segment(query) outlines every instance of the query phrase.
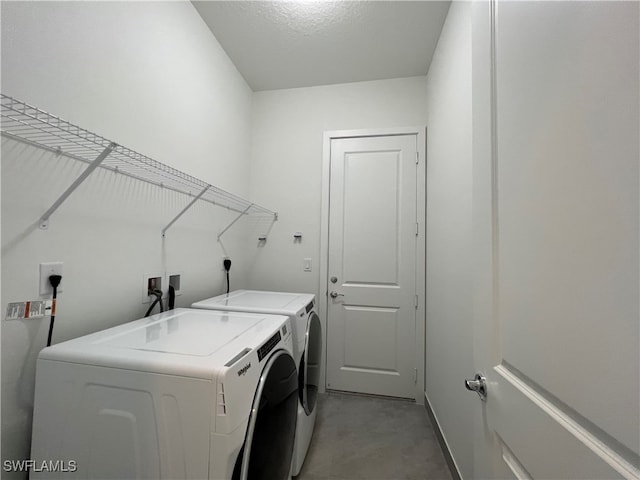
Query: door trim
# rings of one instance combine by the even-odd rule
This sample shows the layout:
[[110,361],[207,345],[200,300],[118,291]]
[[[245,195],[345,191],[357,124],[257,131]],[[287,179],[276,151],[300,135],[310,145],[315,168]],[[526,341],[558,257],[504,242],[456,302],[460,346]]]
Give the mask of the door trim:
[[355,138],[382,136],[416,135],[417,141],[417,149],[419,157],[417,183],[417,217],[418,229],[416,259],[416,292],[418,292],[418,305],[416,312],[415,364],[417,369],[417,379],[415,387],[414,398],[417,404],[424,405],[425,377],[425,332],[426,266],[426,126],[422,126],[355,130],[324,131],[323,138],[322,187],[321,198],[321,231],[320,246],[318,312],[322,327],[324,362],[324,367],[321,372],[320,383],[320,388],[322,392],[326,391],[326,376],[328,347],[326,338],[327,324],[328,292],[326,288],[328,279],[329,221],[329,197],[330,175],[331,143],[332,139]]

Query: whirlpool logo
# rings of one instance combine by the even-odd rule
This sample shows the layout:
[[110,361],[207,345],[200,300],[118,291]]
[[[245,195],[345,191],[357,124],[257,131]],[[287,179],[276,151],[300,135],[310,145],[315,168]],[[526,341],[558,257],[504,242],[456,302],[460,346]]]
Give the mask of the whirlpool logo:
[[251,367],[251,363],[249,363],[246,365],[237,372],[238,376],[241,376],[246,374],[247,372]]

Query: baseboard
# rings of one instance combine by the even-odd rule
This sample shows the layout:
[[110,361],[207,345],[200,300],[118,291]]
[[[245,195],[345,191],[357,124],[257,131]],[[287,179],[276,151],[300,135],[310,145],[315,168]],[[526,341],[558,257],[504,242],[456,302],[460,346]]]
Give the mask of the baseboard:
[[441,429],[440,425],[434,412],[426,392],[424,393],[425,400],[425,408],[432,424],[442,451],[452,476],[452,480],[463,480],[444,435]]
[[324,392],[328,395],[352,396],[359,397],[365,397],[377,399],[382,399],[394,401],[413,403],[418,403],[412,398],[395,397],[375,394],[356,392],[347,391],[332,389],[328,389]]

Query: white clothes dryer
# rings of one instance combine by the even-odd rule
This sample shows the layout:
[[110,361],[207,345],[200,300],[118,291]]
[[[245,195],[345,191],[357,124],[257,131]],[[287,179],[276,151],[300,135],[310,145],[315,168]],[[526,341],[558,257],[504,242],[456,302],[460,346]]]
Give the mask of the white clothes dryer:
[[32,442],[32,478],[68,478],[71,464],[76,478],[235,479],[289,479],[297,419],[297,373],[294,361],[290,320],[287,316],[183,309],[176,309],[46,348],[38,355]]
[[302,467],[312,437],[317,413],[316,404],[319,385],[322,348],[322,330],[315,303],[315,295],[294,293],[248,290],[237,290],[232,292],[197,302],[192,304],[192,308],[240,312],[268,313],[288,316],[291,320],[293,332],[294,357],[298,368],[299,394],[298,417],[292,469],[292,476],[298,475]]

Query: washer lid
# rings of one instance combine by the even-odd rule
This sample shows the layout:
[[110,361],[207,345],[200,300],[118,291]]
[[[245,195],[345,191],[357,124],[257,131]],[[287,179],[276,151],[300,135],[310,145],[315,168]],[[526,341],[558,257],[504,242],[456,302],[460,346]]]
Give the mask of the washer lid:
[[270,313],[295,314],[301,309],[307,306],[314,298],[314,294],[305,294],[282,292],[259,291],[251,290],[238,290],[233,292],[197,302],[192,305],[192,308],[213,309],[237,310]]
[[116,333],[112,336],[97,339],[93,344],[126,349],[130,349],[195,356],[209,356],[216,352],[222,347],[241,335],[264,318],[244,316],[244,321],[229,321],[229,315],[237,319],[238,314],[215,315],[206,315],[204,311],[186,310],[166,317],[156,318],[150,318],[148,322],[138,322],[130,328]]
[[39,360],[63,361],[81,364],[169,374],[210,379],[227,370],[226,364],[244,350],[261,348],[265,341],[288,324],[288,317],[265,314],[185,309],[176,309],[71,340],[43,349],[38,356]]

